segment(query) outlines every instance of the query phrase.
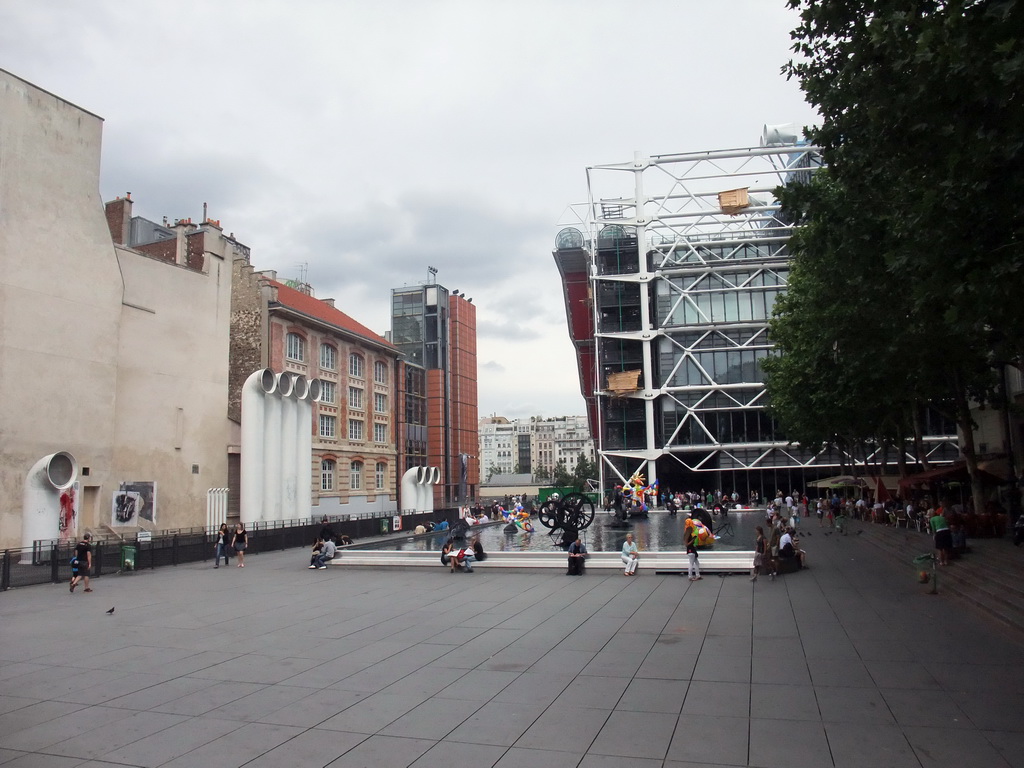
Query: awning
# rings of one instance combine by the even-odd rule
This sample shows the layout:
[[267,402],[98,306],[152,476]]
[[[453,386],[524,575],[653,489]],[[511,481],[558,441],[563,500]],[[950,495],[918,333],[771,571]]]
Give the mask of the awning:
[[809,482],[807,485],[811,487],[822,488],[861,487],[865,487],[866,483],[862,478],[858,478],[850,475],[840,475]]
[[[928,484],[956,482],[967,483],[971,481],[965,460],[951,464],[908,476],[900,479],[900,490],[907,488]],[[983,481],[989,484],[1001,484],[1006,482],[999,477],[979,468],[978,472]]]

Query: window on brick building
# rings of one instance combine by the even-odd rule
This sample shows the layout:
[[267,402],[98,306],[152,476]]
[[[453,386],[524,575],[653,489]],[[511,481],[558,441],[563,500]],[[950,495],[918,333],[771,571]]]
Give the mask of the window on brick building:
[[336,416],[321,414],[319,417],[319,431],[320,437],[332,439],[336,438]]
[[352,352],[349,357],[349,375],[356,378],[364,378],[364,361],[362,356]]
[[382,462],[377,462],[375,471],[376,489],[381,490],[385,489],[386,485],[386,473],[387,465]]
[[305,360],[305,339],[300,335],[296,333],[288,333],[286,336],[286,345],[285,354],[287,359],[301,362]]
[[387,396],[380,393],[374,393],[374,411],[377,413],[383,414],[387,412]]
[[328,459],[323,459],[321,465],[321,491],[333,491],[336,466],[335,461]]
[[381,384],[387,384],[388,380],[388,368],[387,364],[381,361],[377,361],[374,365],[374,382]]
[[354,441],[362,441],[364,438],[364,423],[362,420],[354,419],[350,419],[348,424],[349,426],[349,440]]
[[364,408],[363,401],[363,389],[356,387],[348,387],[348,403],[350,408],[361,410]]
[[363,462],[355,461],[350,463],[350,490],[360,490],[362,487],[362,482]]
[[334,382],[321,380],[321,393],[320,402],[327,404],[334,404],[336,401],[336,386]]
[[320,367],[327,370],[336,370],[337,364],[337,350],[332,346],[324,344],[320,348]]
[[388,438],[388,429],[386,424],[376,423],[374,425],[374,441],[378,443],[386,443]]

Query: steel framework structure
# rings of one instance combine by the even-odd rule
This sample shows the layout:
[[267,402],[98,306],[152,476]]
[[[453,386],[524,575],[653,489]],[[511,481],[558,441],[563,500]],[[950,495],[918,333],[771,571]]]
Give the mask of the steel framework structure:
[[[821,477],[855,461],[832,450],[809,450],[778,437],[766,409],[766,394],[758,361],[774,352],[766,331],[774,300],[787,286],[791,225],[783,217],[773,191],[781,185],[806,180],[821,165],[818,149],[766,127],[761,147],[645,157],[637,154],[631,162],[588,167],[588,203],[569,207],[556,240],[554,255],[566,286],[570,330],[580,352],[581,379],[604,479],[608,471],[621,480],[641,471],[650,483],[659,477],[658,462],[684,473],[720,472],[720,487],[741,487],[737,477],[724,474],[766,469],[802,470],[805,476]],[[570,295],[570,283],[586,268],[593,349],[584,353],[587,321],[571,315],[582,310]],[[956,456],[956,434],[934,434],[926,437],[932,459],[950,460]],[[609,377],[627,373],[626,389],[613,389]]]

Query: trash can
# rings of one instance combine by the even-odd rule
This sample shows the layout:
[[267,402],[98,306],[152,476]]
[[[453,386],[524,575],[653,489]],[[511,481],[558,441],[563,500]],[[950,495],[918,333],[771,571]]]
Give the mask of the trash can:
[[137,550],[135,546],[123,545],[121,548],[121,571],[123,572],[135,570],[136,557]]
[[384,518],[380,520],[380,531],[382,535],[391,533],[390,523],[391,523],[390,518]]
[[927,584],[931,583],[931,594],[937,594],[937,578],[936,559],[933,554],[927,553],[915,557],[913,561],[917,574],[918,583]]

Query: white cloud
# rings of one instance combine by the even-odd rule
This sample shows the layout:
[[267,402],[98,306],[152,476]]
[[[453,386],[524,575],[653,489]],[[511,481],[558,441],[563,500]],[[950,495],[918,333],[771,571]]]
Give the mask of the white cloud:
[[113,0],[49,0],[45,3],[0,3],[0,48],[5,51],[4,69],[105,118],[101,192],[105,200],[132,190],[140,216],[199,219],[205,201],[212,217],[252,248],[254,265],[295,277],[304,264],[319,296],[336,298],[339,307],[379,333],[388,329],[390,289],[426,279],[427,264],[439,268],[438,282],[473,297],[478,310],[480,414],[557,415],[584,412],[551,245],[565,206],[586,199],[585,166],[631,159],[634,149],[654,154],[756,145],[763,124],[814,120],[796,85],[780,75],[797,17],[780,2],[682,0],[481,2],[313,0],[134,1],[129,7]]

